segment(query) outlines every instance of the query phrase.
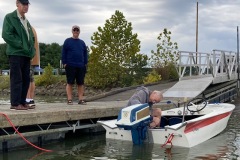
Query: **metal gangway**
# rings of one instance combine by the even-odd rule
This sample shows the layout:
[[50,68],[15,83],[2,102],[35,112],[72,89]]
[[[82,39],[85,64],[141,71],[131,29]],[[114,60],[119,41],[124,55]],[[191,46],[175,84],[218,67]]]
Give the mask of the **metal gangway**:
[[176,68],[178,72],[179,76],[179,82],[165,92],[164,95],[166,97],[177,97],[192,98],[196,97],[204,91],[205,91],[207,87],[211,85],[218,84],[226,83],[232,81],[237,81],[239,75],[238,74],[237,52],[220,50],[214,50],[210,53],[193,52],[181,51],[177,53],[179,58],[176,63]]

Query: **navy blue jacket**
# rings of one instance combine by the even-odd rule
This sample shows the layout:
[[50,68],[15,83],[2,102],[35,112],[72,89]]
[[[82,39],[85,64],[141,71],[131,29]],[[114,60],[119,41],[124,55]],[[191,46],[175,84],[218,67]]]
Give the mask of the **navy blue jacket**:
[[81,39],[67,38],[64,42],[62,50],[62,64],[65,65],[65,64],[70,66],[77,67],[83,67],[87,65],[88,61],[88,57],[87,48],[85,42],[82,40]]

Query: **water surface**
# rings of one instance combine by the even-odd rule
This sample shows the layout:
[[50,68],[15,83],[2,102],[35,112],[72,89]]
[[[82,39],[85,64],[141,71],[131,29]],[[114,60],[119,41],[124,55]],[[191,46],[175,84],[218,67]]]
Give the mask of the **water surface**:
[[96,135],[88,135],[81,133],[69,136],[68,134],[65,141],[59,142],[54,143],[43,146],[43,148],[50,149],[54,151],[49,153],[40,152],[33,148],[29,147],[8,152],[0,155],[0,159],[7,160],[76,160],[143,160],[173,160],[214,160],[212,159],[221,160],[226,160],[231,159],[240,160],[240,124],[239,126],[240,118],[240,99],[235,101],[236,108],[233,113],[229,121],[227,128],[219,135],[201,144],[189,149],[185,148],[174,147],[170,148],[162,148],[161,145],[151,144],[146,143],[142,145],[133,145],[132,142],[128,142],[112,140],[106,140],[104,133]]

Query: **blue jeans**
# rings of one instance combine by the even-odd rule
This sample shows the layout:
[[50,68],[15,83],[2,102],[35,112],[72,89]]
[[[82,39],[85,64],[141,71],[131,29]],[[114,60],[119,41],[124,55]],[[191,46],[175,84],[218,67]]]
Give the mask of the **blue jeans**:
[[22,104],[24,105],[26,102],[26,98],[29,86],[30,80],[30,59],[29,57],[19,56],[9,56],[10,70],[10,101],[12,106],[16,106]]

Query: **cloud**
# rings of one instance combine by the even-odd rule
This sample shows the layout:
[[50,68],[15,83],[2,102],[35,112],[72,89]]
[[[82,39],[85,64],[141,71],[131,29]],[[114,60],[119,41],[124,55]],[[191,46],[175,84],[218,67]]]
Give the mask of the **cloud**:
[[[62,45],[65,39],[71,36],[71,26],[76,24],[81,27],[81,31],[80,38],[84,40],[89,47],[91,44],[91,37],[98,27],[103,27],[107,19],[108,19],[118,10],[123,13],[127,21],[132,23],[133,29],[133,33],[137,33],[138,37],[141,42],[141,52],[150,55],[151,50],[156,50],[156,46],[158,42],[157,38],[160,32],[161,33],[165,27],[172,32],[172,41],[177,42],[180,50],[191,51],[196,51],[196,18],[197,0],[173,0],[169,1],[153,0],[148,1],[144,0],[118,0],[120,1],[106,0],[99,1],[93,0],[82,0],[81,2],[78,0],[30,0],[31,5],[30,6],[29,11],[26,15],[30,22],[37,31],[39,42],[48,43],[53,43],[55,42]],[[202,52],[211,52],[212,49],[219,49],[236,51],[236,28],[239,24],[240,5],[240,1],[232,0],[224,1],[226,0],[198,0],[198,50]],[[8,0],[0,3],[0,32],[2,32],[2,24],[4,16],[8,13],[16,9],[15,0]],[[4,43],[3,39],[0,37],[0,43]]]

